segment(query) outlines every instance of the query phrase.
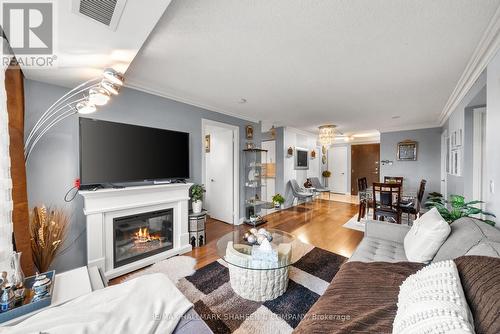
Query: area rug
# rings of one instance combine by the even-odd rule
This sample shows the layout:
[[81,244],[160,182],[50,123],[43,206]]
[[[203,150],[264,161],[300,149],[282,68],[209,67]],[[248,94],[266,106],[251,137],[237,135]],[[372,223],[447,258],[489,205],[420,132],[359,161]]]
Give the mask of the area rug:
[[345,228],[351,229],[363,232],[365,231],[365,222],[366,218],[362,218],[359,222],[357,221],[358,215],[357,213],[342,226]]
[[[352,229],[358,231],[365,232],[365,226],[367,219],[364,216],[358,223],[357,219],[359,214],[356,214],[344,224],[343,225],[344,228]],[[409,223],[406,219],[402,219],[401,224],[405,225],[409,225],[411,226],[412,221],[411,219]],[[373,219],[372,218],[373,213],[372,209],[370,209],[368,214],[369,220]]]
[[215,333],[291,333],[312,306],[324,292],[346,258],[322,249],[310,246],[308,250],[290,269],[290,278],[287,290],[283,295],[273,300],[262,302],[250,301],[236,295],[232,289],[229,280],[229,271],[225,262],[220,259],[196,271],[193,275],[180,279],[177,286],[194,305],[195,310],[211,329]]
[[138,271],[126,276],[125,281],[127,281],[144,275],[156,273],[164,273],[175,285],[182,278],[191,275],[195,273],[194,268],[196,264],[196,259],[188,256],[174,256],[174,257],[158,262],[142,270]]

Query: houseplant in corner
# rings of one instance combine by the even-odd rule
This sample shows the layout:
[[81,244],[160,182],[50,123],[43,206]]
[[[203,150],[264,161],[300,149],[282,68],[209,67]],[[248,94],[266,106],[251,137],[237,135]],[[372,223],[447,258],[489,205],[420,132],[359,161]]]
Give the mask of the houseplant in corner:
[[272,198],[273,204],[274,202],[274,207],[277,209],[281,208],[281,207],[285,201],[284,197],[281,194],[277,193]]
[[[471,217],[475,215],[481,214],[485,216],[497,217],[493,213],[487,212],[473,205],[479,204],[484,202],[476,200],[466,202],[464,197],[460,195],[450,195],[450,200],[445,200],[440,193],[433,192],[429,194],[429,198],[425,204],[425,208],[430,208],[435,207],[444,219],[450,224],[462,217]],[[487,224],[494,226],[495,222],[489,219],[485,219],[473,217]]]
[[192,186],[190,191],[191,195],[193,213],[200,213],[202,210],[202,206],[203,202],[202,201],[205,190],[203,185],[196,184]]

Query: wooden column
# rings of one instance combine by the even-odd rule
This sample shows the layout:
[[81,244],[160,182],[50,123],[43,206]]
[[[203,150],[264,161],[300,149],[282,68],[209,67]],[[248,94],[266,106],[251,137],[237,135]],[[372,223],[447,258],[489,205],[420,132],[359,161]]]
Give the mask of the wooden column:
[[29,228],[29,213],[27,195],[26,171],[24,159],[24,94],[23,75],[20,69],[16,68],[9,68],[5,74],[5,86],[7,98],[7,106],[9,118],[10,153],[11,163],[11,176],[13,184],[12,195],[14,205],[13,210],[13,221],[14,237],[17,251],[22,252],[21,263],[23,271],[26,276],[34,274],[34,266],[32,256]]

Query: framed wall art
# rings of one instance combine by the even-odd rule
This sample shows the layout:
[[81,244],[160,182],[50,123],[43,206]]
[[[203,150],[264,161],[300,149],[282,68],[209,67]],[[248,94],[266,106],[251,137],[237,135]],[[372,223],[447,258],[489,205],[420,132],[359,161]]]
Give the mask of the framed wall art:
[[246,139],[253,139],[254,135],[254,131],[253,126],[249,125],[247,125],[245,129],[246,129]]
[[406,141],[399,142],[397,145],[397,159],[400,161],[416,161],[417,159],[417,148],[418,144],[416,141],[408,140],[404,140]]

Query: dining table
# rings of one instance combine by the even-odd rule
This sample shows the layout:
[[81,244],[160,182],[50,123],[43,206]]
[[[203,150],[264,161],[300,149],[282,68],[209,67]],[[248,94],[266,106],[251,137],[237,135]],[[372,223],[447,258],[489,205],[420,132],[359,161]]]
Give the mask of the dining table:
[[[365,205],[365,219],[368,219],[369,212],[369,204],[373,199],[373,187],[371,186],[363,190],[358,191],[359,201],[360,205]],[[410,207],[414,205],[417,198],[417,192],[412,190],[403,190],[402,191],[400,207]],[[380,198],[376,198],[377,202]]]

